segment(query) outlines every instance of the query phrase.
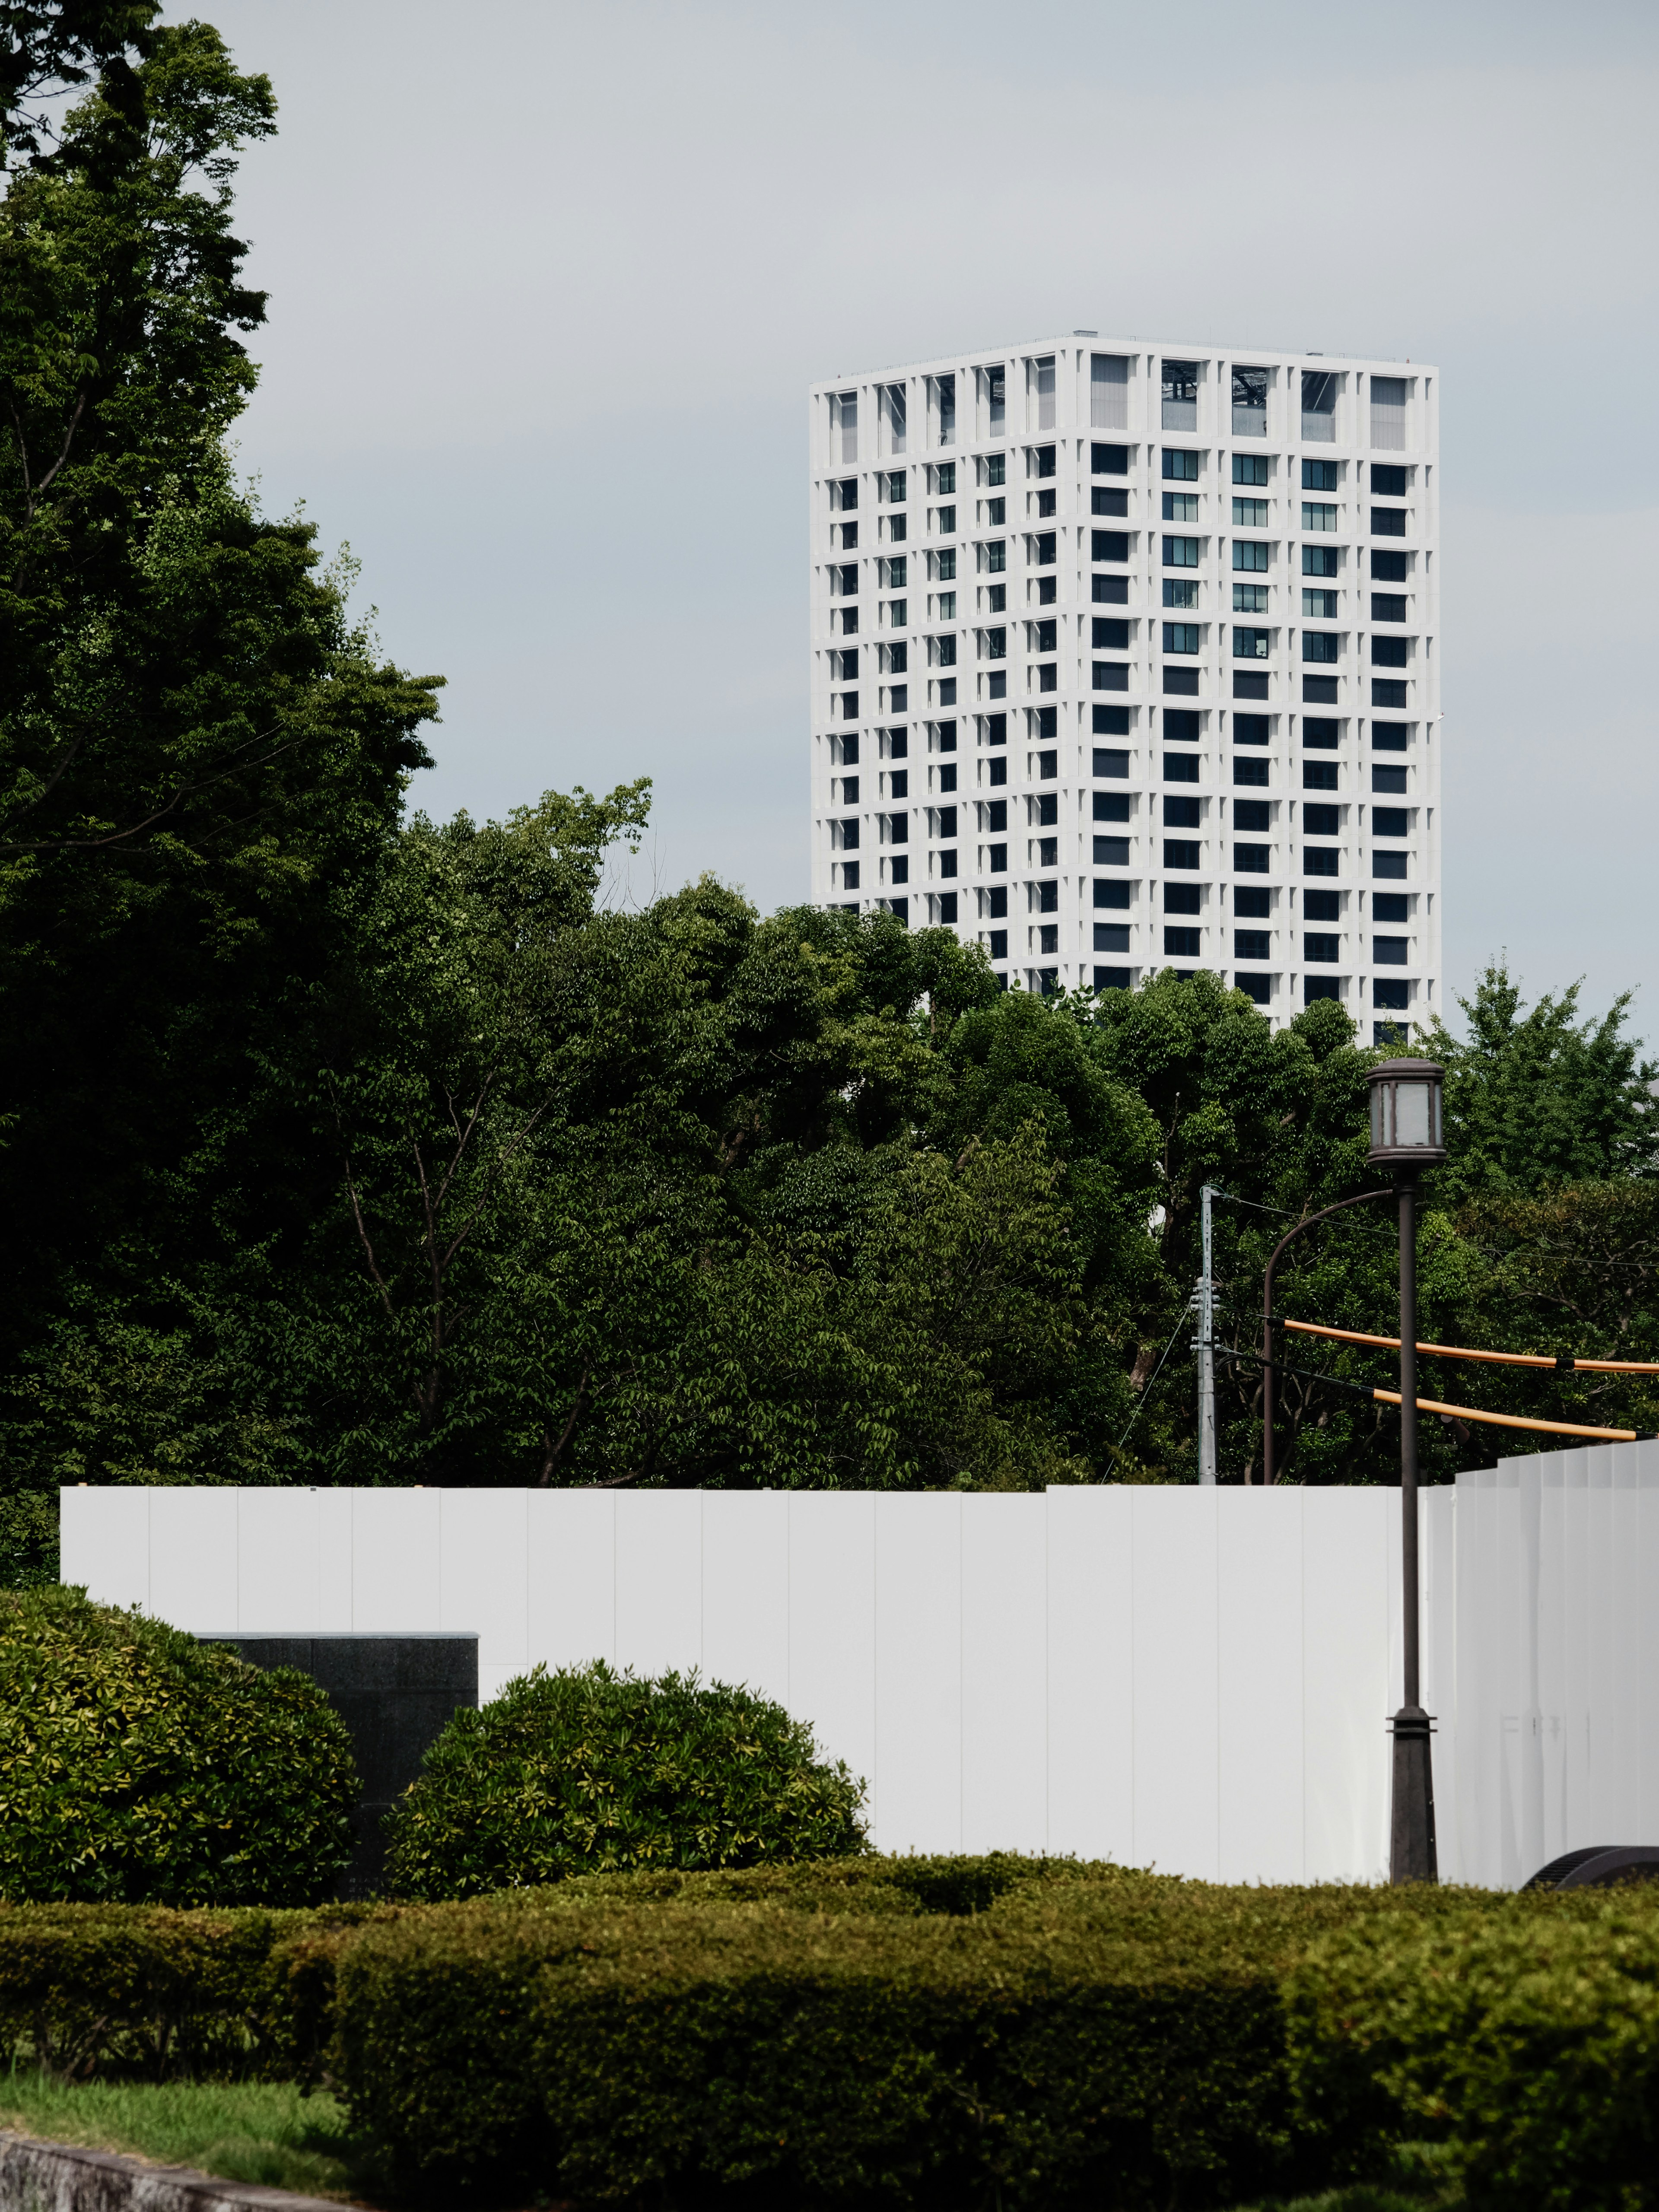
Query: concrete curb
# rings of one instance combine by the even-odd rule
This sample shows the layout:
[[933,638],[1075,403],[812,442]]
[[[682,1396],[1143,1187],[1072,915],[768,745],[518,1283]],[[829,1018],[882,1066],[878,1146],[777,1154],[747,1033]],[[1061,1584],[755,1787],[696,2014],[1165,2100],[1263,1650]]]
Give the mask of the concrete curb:
[[0,2130],[0,2212],[343,2212],[338,2201],[317,2199],[272,2188],[217,2179],[185,2167],[154,2166],[131,2157],[28,2138]]

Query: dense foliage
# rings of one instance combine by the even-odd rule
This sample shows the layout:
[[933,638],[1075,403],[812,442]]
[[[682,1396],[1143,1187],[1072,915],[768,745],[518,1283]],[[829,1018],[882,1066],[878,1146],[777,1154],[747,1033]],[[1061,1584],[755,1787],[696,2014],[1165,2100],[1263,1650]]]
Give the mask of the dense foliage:
[[[267,518],[234,477],[223,441],[256,379],[246,346],[265,314],[231,223],[236,153],[274,128],[273,94],[200,22],[161,25],[149,0],[16,0],[0,23],[0,1576],[51,1579],[58,1484],[126,1481],[1025,1487],[1082,1480],[1190,1480],[1196,1442],[1188,1321],[1200,1185],[1216,1182],[1224,1334],[1246,1356],[1259,1349],[1262,1263],[1292,1220],[1364,1187],[1364,1051],[1339,1006],[1316,1003],[1279,1030],[1209,974],[1048,1003],[1002,990],[979,951],[883,915],[755,910],[708,878],[629,913],[600,903],[606,858],[646,824],[647,786],[548,794],[495,824],[406,812],[439,684],[385,665],[347,610],[349,563],[323,568],[308,524]],[[1571,989],[1527,1009],[1501,969],[1469,1002],[1467,1038],[1430,1031],[1448,1064],[1452,1161],[1430,1187],[1422,1252],[1424,1327],[1434,1337],[1546,1352],[1659,1352],[1653,1080],[1618,1005],[1586,1023]],[[1386,1480],[1395,1462],[1395,1415],[1316,1379],[1390,1380],[1388,1358],[1350,1349],[1301,1358],[1281,1389],[1279,1464],[1291,1481]],[[1394,1232],[1382,1207],[1342,1214],[1297,1244],[1279,1278],[1283,1312],[1391,1332]],[[1453,1398],[1649,1430],[1659,1423],[1654,1392],[1617,1378],[1433,1370],[1425,1379]],[[1224,1480],[1259,1464],[1259,1367],[1227,1362],[1219,1390]],[[1431,1477],[1530,1440],[1436,1426],[1425,1444]]]
[[590,1873],[653,1869],[718,1869],[800,1859],[842,1857],[862,1848],[861,1787],[842,1765],[820,1760],[810,1731],[775,1703],[744,1689],[671,1674],[658,1680],[639,1680],[599,1662],[550,1674],[539,1667],[481,1709],[459,1711],[425,1756],[420,1775],[392,1809],[385,1880],[392,1894],[431,1899],[461,1898]]
[[350,1856],[349,1814],[358,1784],[345,1724],[310,1678],[289,1670],[263,1671],[154,1620],[89,1603],[78,1590],[44,1589],[0,1595],[0,1899],[149,1901],[172,1905],[303,1904],[330,1895]]

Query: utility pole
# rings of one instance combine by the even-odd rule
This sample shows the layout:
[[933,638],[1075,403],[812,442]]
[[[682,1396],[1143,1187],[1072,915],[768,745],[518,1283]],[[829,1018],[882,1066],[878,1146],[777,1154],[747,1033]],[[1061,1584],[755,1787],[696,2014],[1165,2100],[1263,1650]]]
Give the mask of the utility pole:
[[1199,1326],[1199,1480],[1201,1486],[1217,1483],[1217,1451],[1215,1419],[1212,1203],[1217,1189],[1206,1183],[1201,1188],[1202,1273],[1198,1286]]

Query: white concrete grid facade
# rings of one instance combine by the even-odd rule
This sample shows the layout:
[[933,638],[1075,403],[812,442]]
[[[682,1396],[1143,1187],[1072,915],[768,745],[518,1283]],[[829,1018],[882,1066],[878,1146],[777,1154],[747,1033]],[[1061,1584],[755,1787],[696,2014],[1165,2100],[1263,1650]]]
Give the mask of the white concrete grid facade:
[[1127,988],[1163,968],[1215,969],[1281,1024],[1315,998],[1339,999],[1370,1042],[1408,1033],[1437,1011],[1439,974],[1438,372],[1425,364],[1115,339],[1085,333],[825,380],[811,393],[813,901],[897,913],[980,942],[1013,988]]

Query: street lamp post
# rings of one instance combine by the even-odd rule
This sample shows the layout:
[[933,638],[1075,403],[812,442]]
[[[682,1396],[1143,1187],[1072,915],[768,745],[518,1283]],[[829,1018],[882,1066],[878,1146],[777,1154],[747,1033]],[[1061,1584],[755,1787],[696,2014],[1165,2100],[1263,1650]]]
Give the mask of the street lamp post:
[[1402,1057],[1370,1068],[1370,1164],[1391,1170],[1397,1199],[1400,1242],[1401,1469],[1402,1498],[1403,1701],[1391,1724],[1393,1739],[1390,1877],[1394,1883],[1437,1880],[1430,1719],[1421,1706],[1416,1352],[1416,1220],[1419,1176],[1445,1158],[1442,1115],[1443,1067],[1433,1061]]

